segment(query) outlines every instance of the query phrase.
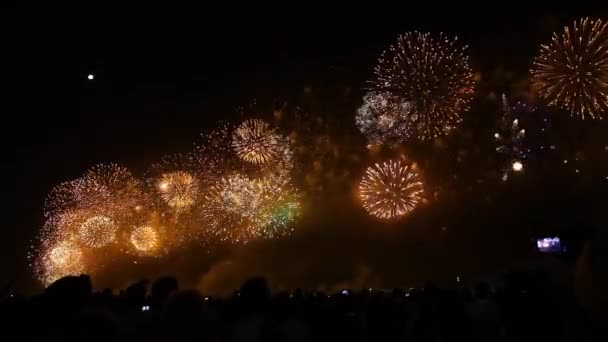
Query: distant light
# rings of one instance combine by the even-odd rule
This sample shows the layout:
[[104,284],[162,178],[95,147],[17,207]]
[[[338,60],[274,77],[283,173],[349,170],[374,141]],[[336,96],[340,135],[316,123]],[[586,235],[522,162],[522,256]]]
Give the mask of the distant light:
[[494,134],[495,139],[500,139],[500,135],[498,132]]
[[568,162],[568,160],[566,159],[562,162],[565,164],[569,163]]
[[167,182],[163,182],[159,184],[159,189],[162,191],[166,191],[168,188],[169,184]]
[[554,145],[550,145],[550,149],[555,150],[556,148],[556,146]]
[[580,170],[578,169],[575,170],[576,173],[580,173]]
[[460,278],[458,275],[456,278],[457,283],[458,282],[460,282]]
[[95,76],[92,74],[88,74],[87,79],[90,80],[94,80]]
[[142,305],[141,311],[143,312],[148,311],[150,310],[150,306],[146,305],[144,305],[143,307]]
[[513,162],[512,167],[513,171],[519,172],[523,170],[523,166],[522,162],[518,161],[514,161],[516,162]]
[[135,208],[136,211],[140,211],[142,208],[142,206],[140,205],[136,205]]

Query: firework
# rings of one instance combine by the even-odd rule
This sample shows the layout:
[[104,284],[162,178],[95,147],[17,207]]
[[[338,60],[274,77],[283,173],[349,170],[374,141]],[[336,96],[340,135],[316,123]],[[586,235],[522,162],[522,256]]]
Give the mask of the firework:
[[259,238],[275,238],[289,234],[293,229],[292,225],[300,214],[300,196],[297,191],[292,185],[289,177],[283,174],[278,174],[265,177],[261,179],[252,181],[253,188],[257,199],[255,216],[250,217],[254,221],[255,235]]
[[363,206],[369,214],[379,218],[388,220],[401,217],[412,211],[417,205],[421,199],[423,188],[420,174],[410,166],[404,164],[400,161],[389,161],[382,164],[376,164],[368,168],[359,186],[359,193],[363,202]]
[[160,196],[167,205],[176,211],[179,212],[189,209],[196,201],[199,190],[198,180],[194,176],[189,173],[181,171],[175,171],[177,172],[166,173],[162,175],[158,183],[158,191]]
[[527,158],[526,139],[527,137],[526,130],[522,128],[521,119],[517,114],[519,113],[518,108],[522,103],[518,101],[515,105],[511,105],[503,93],[502,100],[502,114],[497,131],[493,134],[497,144],[496,151],[506,157],[509,162],[509,166],[504,169],[502,177],[503,182],[507,180],[511,172],[519,172],[523,170],[523,165],[522,161]]
[[250,217],[255,215],[259,199],[256,191],[253,187],[250,179],[240,174],[221,179],[217,186],[218,195],[220,200],[226,211],[236,213],[244,217]]
[[549,105],[555,106],[569,111],[573,115],[577,115],[583,118],[587,115],[593,118],[601,119],[608,111],[608,24],[598,20],[591,20],[587,18],[576,21],[571,27],[566,26],[561,36],[555,32],[549,44],[541,46],[540,53],[534,62],[531,70],[533,87],[537,90],[540,96],[549,101]]
[[517,160],[513,162],[512,167],[511,167],[514,172],[521,172],[523,169],[523,163],[521,161]]
[[79,275],[85,272],[85,268],[83,262],[83,256],[79,247],[74,243],[67,241],[58,241],[57,243],[49,246],[42,254],[37,267],[38,276],[44,285],[49,285],[56,280],[62,277],[70,275]]
[[109,217],[99,215],[101,216],[94,216],[87,219],[82,223],[78,229],[78,234],[81,241],[86,246],[94,248],[100,248],[114,241],[118,227],[114,221]]
[[154,251],[158,246],[159,242],[158,235],[157,231],[152,226],[148,225],[140,226],[134,228],[131,234],[129,239],[134,248],[139,252],[146,253],[150,253]]
[[270,162],[278,158],[281,151],[280,144],[280,137],[275,133],[274,129],[271,129],[269,124],[262,120],[258,119],[250,119],[245,121],[238,127],[234,130],[232,138],[232,145],[238,157],[247,162],[255,164],[261,164]]
[[45,216],[50,217],[63,211],[76,209],[87,210],[93,209],[99,211],[102,207],[104,212],[111,212],[113,216],[121,216],[130,214],[146,200],[139,183],[127,169],[116,164],[100,164],[88,170],[82,177],[75,180],[63,183],[53,189],[45,201]]
[[[435,38],[428,33],[408,32],[399,37],[397,43],[382,54],[375,69],[375,77],[371,83],[376,92],[387,93],[396,98],[397,112],[389,107],[388,111],[381,111],[374,120],[384,121],[374,124],[386,129],[393,136],[404,132],[403,127],[407,127],[411,134],[423,140],[446,134],[461,121],[461,113],[467,110],[474,94],[475,78],[469,64],[469,57],[466,52],[466,46],[460,46],[456,38],[452,39],[442,34]],[[398,124],[395,131],[385,128],[407,119],[407,125]]]
[[410,124],[408,120],[411,110],[411,106],[409,102],[404,102],[398,97],[393,96],[389,93],[385,92],[370,92],[363,97],[364,104],[358,109],[355,121],[358,128],[367,138],[371,144],[382,144],[388,140],[399,141],[403,141],[410,137]]
[[206,231],[223,241],[233,241],[235,242],[246,241],[250,238],[250,224],[248,218],[254,214],[257,200],[253,191],[250,180],[246,176],[239,174],[235,174],[229,176],[220,178],[217,182],[205,192],[204,199],[201,206],[201,223]]
[[292,231],[291,225],[299,215],[300,206],[299,197],[295,189],[291,186],[290,179],[284,174],[278,174],[252,179],[240,174],[235,174],[219,180],[217,184],[208,191],[202,206],[202,221],[210,232],[224,241],[244,242],[254,239],[274,238],[286,235]]

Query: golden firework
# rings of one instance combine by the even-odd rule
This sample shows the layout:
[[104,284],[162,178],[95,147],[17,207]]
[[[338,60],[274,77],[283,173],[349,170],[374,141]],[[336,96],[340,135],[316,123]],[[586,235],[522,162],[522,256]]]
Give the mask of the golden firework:
[[600,119],[608,113],[608,22],[586,18],[575,21],[571,27],[566,26],[561,36],[555,33],[550,43],[541,47],[539,56],[535,60],[531,70],[533,86],[541,97],[549,101],[549,105],[555,106],[567,110],[573,115],[577,115],[583,118],[587,115],[591,117]]
[[375,78],[371,81],[375,94],[385,94],[382,98],[391,98],[383,108],[366,103],[359,113],[357,123],[362,132],[371,134],[371,140],[383,140],[388,137],[406,139],[411,135],[423,140],[447,134],[461,121],[461,113],[467,110],[473,97],[476,80],[470,65],[466,47],[459,44],[457,38],[450,38],[442,34],[433,37],[430,33],[409,32],[399,36],[397,43],[382,54],[375,69]]
[[173,209],[179,212],[189,209],[196,201],[198,196],[199,188],[198,180],[190,173],[182,171],[175,171],[177,172],[166,173],[162,175],[160,180],[158,183],[158,189],[161,197],[166,204]]
[[420,201],[423,190],[423,185],[420,174],[410,166],[404,164],[400,160],[396,161],[389,161],[382,164],[376,164],[368,168],[359,185],[359,194],[363,202],[363,206],[368,213],[378,218],[387,220],[401,217],[412,211]]
[[254,223],[253,227],[255,236],[259,238],[273,238],[286,235],[293,230],[292,223],[299,217],[301,208],[300,201],[300,196],[296,189],[292,186],[290,177],[283,173],[278,174],[273,174],[251,182],[257,200],[256,204],[255,213],[251,218]]
[[147,225],[139,226],[134,228],[132,232],[130,237],[130,241],[137,251],[147,253],[154,251],[158,246],[158,233],[154,227]]
[[234,130],[232,138],[232,145],[238,157],[247,162],[255,164],[263,164],[277,159],[281,151],[280,137],[271,129],[269,124],[260,119],[250,119],[245,121]]
[[293,230],[292,223],[296,220],[300,212],[299,194],[291,184],[291,180],[284,172],[251,179],[241,174],[236,174],[220,179],[207,193],[203,202],[201,213],[203,225],[222,241],[245,242],[254,239],[271,239],[286,235]]
[[40,279],[44,285],[49,285],[57,279],[70,275],[79,275],[85,272],[82,252],[78,246],[72,242],[68,241],[57,241],[57,243],[51,245],[43,251],[40,262],[38,271]]
[[87,219],[81,224],[78,230],[78,234],[81,242],[88,247],[99,248],[104,246],[114,241],[115,240],[116,232],[118,228],[114,221],[109,217],[101,215],[94,216]]

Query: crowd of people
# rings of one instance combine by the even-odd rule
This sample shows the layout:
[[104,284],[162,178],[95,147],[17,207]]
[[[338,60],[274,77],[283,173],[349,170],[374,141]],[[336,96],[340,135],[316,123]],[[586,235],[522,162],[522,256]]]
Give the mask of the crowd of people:
[[93,291],[89,276],[68,277],[58,280],[39,295],[27,298],[11,293],[4,294],[0,308],[1,319],[5,334],[28,340],[35,337],[109,341],[118,340],[165,341],[195,340],[200,341],[525,341],[597,340],[596,324],[577,304],[570,292],[553,285],[542,272],[509,273],[499,288],[480,282],[472,287],[458,286],[450,289],[440,288],[429,283],[420,288],[383,290],[377,289],[345,289],[333,294],[299,290],[272,294],[264,278],[251,278],[230,296],[220,298],[208,297],[196,290],[180,290],[176,279],[168,277],[158,279],[153,283],[139,282],[116,294],[109,290],[99,292]]

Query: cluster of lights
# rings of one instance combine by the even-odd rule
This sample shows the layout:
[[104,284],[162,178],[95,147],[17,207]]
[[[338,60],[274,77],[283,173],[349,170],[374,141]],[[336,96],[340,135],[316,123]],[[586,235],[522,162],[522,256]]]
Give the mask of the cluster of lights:
[[[375,69],[375,77],[371,83],[375,92],[388,94],[395,99],[383,110],[376,110],[376,124],[392,135],[408,132],[422,140],[430,139],[450,132],[461,120],[461,114],[468,109],[474,94],[476,79],[470,66],[469,57],[466,51],[467,47],[460,45],[457,38],[451,38],[444,35],[434,36],[429,33],[409,32],[398,37],[397,43],[381,54]],[[393,132],[392,126],[401,132]]]
[[541,97],[548,100],[550,105],[562,108],[569,111],[573,115],[601,119],[608,111],[608,23],[601,20],[584,19],[575,21],[573,25],[565,27],[562,34],[554,33],[551,43],[541,46],[540,53],[534,62],[531,71],[533,85]]

